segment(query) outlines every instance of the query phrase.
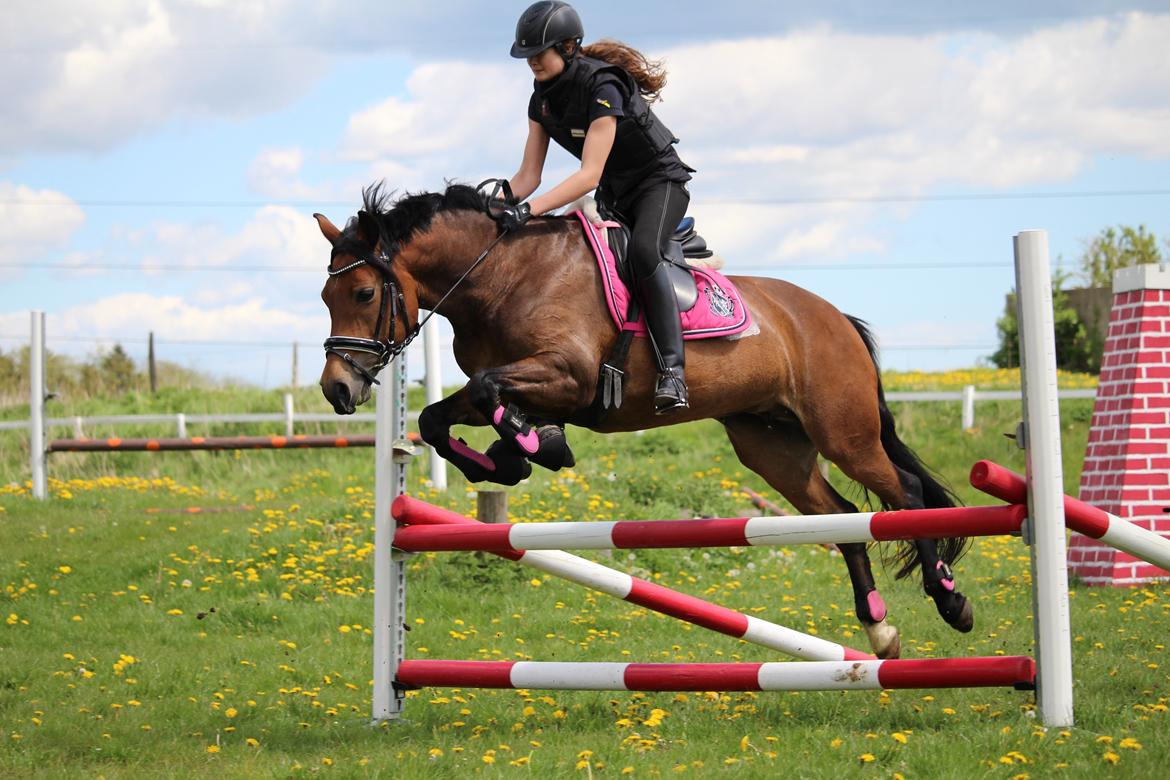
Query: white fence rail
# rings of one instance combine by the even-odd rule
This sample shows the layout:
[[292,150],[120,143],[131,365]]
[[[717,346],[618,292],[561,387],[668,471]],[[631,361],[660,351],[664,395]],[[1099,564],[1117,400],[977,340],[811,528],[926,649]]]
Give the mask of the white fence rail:
[[[357,413],[347,416],[340,416],[333,413],[298,413],[291,407],[292,395],[285,394],[285,412],[263,413],[196,414],[175,413],[161,414],[85,416],[44,418],[45,427],[70,427],[76,437],[82,438],[86,428],[105,425],[172,425],[178,437],[187,437],[186,425],[246,423],[284,423],[285,435],[293,435],[297,423],[363,423],[372,425],[376,419],[374,413]],[[975,419],[974,404],[980,401],[1017,401],[1021,399],[1020,391],[979,390],[968,385],[964,390],[941,392],[915,391],[892,392],[885,394],[889,403],[918,402],[959,402],[963,404],[962,426],[965,431],[973,428]],[[1059,390],[1058,399],[1093,399],[1097,391],[1091,389]],[[30,420],[0,422],[0,430],[30,430]],[[417,419],[418,412],[410,412],[409,419]]]
[[[49,418],[42,420],[45,427],[63,427],[72,429],[77,438],[85,437],[85,428],[107,425],[165,425],[174,426],[177,436],[185,438],[187,425],[246,423],[284,423],[285,435],[293,435],[297,423],[361,423],[374,424],[375,413],[358,413],[346,416],[340,416],[333,413],[298,413],[286,407],[286,412],[276,413],[191,414],[179,413],[130,415],[81,416]],[[29,430],[32,420],[0,421],[0,431],[11,430]],[[417,418],[417,413],[410,413],[410,419]],[[285,399],[292,399],[290,393]]]

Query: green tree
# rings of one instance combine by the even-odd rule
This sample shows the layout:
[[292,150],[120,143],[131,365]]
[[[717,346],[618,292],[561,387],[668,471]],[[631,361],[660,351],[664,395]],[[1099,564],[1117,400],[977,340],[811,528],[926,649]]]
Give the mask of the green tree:
[[[1093,348],[1093,342],[1078,314],[1072,307],[1063,289],[1066,277],[1059,274],[1053,278],[1054,329],[1057,367],[1062,370],[1082,372],[1099,372],[1100,358]],[[1008,310],[996,323],[1000,346],[989,358],[997,368],[1015,368],[1020,366],[1019,345],[1019,329],[1016,311],[1016,292],[1009,293]]]
[[137,374],[133,360],[125,351],[120,344],[116,344],[113,349],[101,358],[99,366],[102,380],[106,388],[113,393],[120,394],[133,390],[137,383]]
[[1108,227],[1088,242],[1080,261],[1080,273],[1088,287],[1111,287],[1114,272],[1121,268],[1142,264],[1159,263],[1163,260],[1155,235],[1147,231],[1143,224],[1135,228],[1121,225],[1116,228]]
[[[1097,236],[1087,242],[1079,261],[1079,277],[1089,287],[1111,287],[1114,272],[1121,268],[1142,264],[1164,262],[1156,236],[1141,225],[1136,228],[1120,225],[1103,229]],[[1064,292],[1067,276],[1057,273],[1053,279],[1054,320],[1058,368],[1073,371],[1099,372],[1102,359],[1103,337],[1096,329],[1090,330],[1073,307]],[[1015,292],[1009,294],[1009,311],[996,322],[999,341],[998,349],[990,357],[991,363],[1002,368],[1019,367],[1018,327],[1015,311]]]

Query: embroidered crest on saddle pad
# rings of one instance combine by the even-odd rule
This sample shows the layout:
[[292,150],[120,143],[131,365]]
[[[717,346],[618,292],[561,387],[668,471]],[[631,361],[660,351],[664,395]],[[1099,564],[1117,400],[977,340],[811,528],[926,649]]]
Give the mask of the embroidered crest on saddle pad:
[[[692,274],[699,295],[695,303],[680,313],[684,339],[691,340],[707,338],[733,338],[747,336],[757,332],[749,312],[738,291],[730,280],[714,269],[688,266],[686,270]],[[570,214],[579,220],[599,265],[607,308],[618,329],[631,331],[637,336],[645,336],[647,332],[643,313],[632,323],[625,322],[631,295],[618,273],[613,255],[598,226],[594,224],[578,209]]]

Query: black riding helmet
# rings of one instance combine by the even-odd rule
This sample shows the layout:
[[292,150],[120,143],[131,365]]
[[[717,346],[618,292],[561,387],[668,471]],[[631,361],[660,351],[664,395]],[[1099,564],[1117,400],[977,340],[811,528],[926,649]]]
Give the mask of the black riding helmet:
[[543,0],[532,5],[521,15],[516,27],[515,39],[510,52],[513,58],[527,58],[538,54],[548,48],[556,46],[564,57],[566,52],[560,50],[560,43],[573,38],[579,45],[584,33],[582,22],[578,14],[568,3],[557,0]]

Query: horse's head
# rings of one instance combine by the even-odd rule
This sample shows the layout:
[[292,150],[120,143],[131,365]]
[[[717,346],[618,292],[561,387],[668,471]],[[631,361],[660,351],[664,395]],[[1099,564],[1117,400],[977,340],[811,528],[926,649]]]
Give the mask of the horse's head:
[[327,280],[320,294],[331,315],[330,337],[325,340],[326,360],[320,382],[323,393],[338,414],[350,414],[369,399],[376,375],[405,345],[413,334],[400,274],[392,264],[397,247],[390,246],[374,215],[364,210],[341,231],[329,219],[319,213],[314,215],[324,236],[332,246]]
[[[433,312],[457,288],[504,234],[496,235],[495,222],[483,213],[496,201],[476,188],[452,183],[445,192],[407,195],[392,203],[380,183],[363,190],[363,209],[341,230],[321,214],[314,215],[332,250],[322,297],[331,314],[331,334],[324,344],[327,357],[321,380],[322,391],[339,414],[349,414],[368,399],[378,371],[403,350],[419,331],[418,312],[420,297],[429,289],[433,299],[428,307]],[[467,260],[489,240],[491,244],[469,268]],[[461,215],[458,219],[436,220],[438,214]],[[475,227],[466,230],[469,218]],[[439,224],[444,232],[435,234]],[[429,234],[433,240],[420,239]]]

